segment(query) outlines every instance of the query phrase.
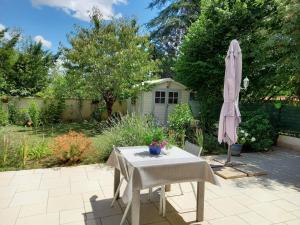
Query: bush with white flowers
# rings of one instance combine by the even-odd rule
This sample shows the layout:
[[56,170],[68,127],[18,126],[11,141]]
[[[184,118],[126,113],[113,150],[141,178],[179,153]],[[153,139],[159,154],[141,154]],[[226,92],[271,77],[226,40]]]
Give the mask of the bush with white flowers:
[[260,109],[255,110],[257,111],[247,112],[242,112],[242,122],[239,129],[238,134],[238,143],[244,145],[247,149],[257,151],[265,151],[269,149],[273,145],[276,134],[275,130],[272,125],[270,121],[269,116],[266,112]]

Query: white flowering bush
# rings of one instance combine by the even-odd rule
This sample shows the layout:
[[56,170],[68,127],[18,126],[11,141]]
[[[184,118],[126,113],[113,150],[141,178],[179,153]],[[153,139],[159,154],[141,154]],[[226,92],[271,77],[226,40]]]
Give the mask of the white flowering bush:
[[238,136],[239,134],[238,143],[245,145],[246,149],[257,151],[266,151],[271,147],[274,142],[274,138],[276,134],[270,122],[268,114],[261,110],[258,110],[250,112],[242,112],[242,122],[240,125]]
[[241,144],[249,144],[256,141],[256,139],[254,135],[252,135],[244,129],[240,128],[239,127],[238,136],[238,143]]

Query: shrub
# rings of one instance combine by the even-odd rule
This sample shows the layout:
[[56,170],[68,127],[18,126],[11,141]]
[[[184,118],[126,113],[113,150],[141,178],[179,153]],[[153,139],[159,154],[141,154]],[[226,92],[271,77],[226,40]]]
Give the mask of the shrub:
[[264,151],[269,149],[272,145],[274,141],[273,140],[275,136],[274,130],[271,124],[269,117],[267,113],[261,110],[256,110],[258,111],[248,112],[243,112],[242,115],[243,121],[240,125],[240,131],[243,131],[242,134],[240,132],[240,136],[244,137],[246,136],[250,138],[245,138],[245,142],[244,143],[246,147],[256,151]]
[[48,141],[43,140],[39,142],[34,144],[29,150],[28,154],[28,158],[32,160],[41,160],[41,159],[50,155],[51,155],[51,151],[47,142]]
[[112,122],[111,126],[106,128],[100,136],[96,139],[95,143],[96,147],[99,151],[101,160],[106,160],[110,154],[112,150],[113,145],[118,146],[132,146],[149,145],[151,142],[154,135],[158,138],[158,136],[162,135],[166,136],[162,128],[158,128],[154,122],[153,118],[149,117],[140,117],[136,116],[126,115]]
[[17,111],[16,124],[19,125],[29,125],[27,124],[31,123],[31,118],[27,109],[20,109],[18,110]]
[[61,120],[61,116],[63,111],[65,107],[65,101],[62,99],[55,100],[51,99],[47,101],[49,102],[45,102],[45,105],[42,110],[41,115],[41,119],[44,124],[50,124],[59,123]]
[[12,124],[16,124],[17,122],[18,116],[18,112],[15,102],[11,101],[8,104],[8,114],[9,122]]
[[28,109],[28,113],[31,119],[32,123],[34,127],[38,127],[39,126],[41,121],[40,120],[40,111],[39,107],[36,102],[32,102],[29,107]]
[[174,131],[175,139],[176,141],[180,143],[181,146],[183,146],[186,133],[186,132],[190,125],[193,118],[192,112],[188,104],[180,104],[175,107],[174,111],[169,114],[168,121],[169,128]]
[[69,132],[69,133],[59,136],[54,139],[54,144],[50,145],[50,149],[52,149],[54,156],[63,163],[67,163],[69,164],[81,161],[89,150],[91,150],[91,142],[83,133],[79,133],[72,131]]
[[0,126],[4,126],[8,125],[9,121],[8,120],[8,113],[3,109],[2,104],[1,102],[0,104]]

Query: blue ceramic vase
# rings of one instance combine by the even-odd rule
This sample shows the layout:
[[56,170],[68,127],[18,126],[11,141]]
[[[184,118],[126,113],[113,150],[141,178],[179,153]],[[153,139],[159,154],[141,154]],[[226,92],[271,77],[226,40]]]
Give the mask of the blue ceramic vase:
[[149,146],[149,153],[153,155],[159,155],[161,152],[161,147],[159,146]]

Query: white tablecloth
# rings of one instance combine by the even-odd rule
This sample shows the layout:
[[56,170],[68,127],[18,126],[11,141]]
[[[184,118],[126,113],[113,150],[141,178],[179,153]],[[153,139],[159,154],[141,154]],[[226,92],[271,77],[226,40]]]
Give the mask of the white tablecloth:
[[[206,181],[214,184],[218,184],[217,179],[208,163],[204,160],[189,153],[175,146],[167,150],[163,150],[160,155],[153,155],[149,154],[148,146],[135,146],[133,147],[119,147],[117,148],[127,161],[129,168],[130,179],[128,183],[122,198],[124,202],[128,202],[131,197],[132,190],[139,190],[162,185],[192,181]],[[118,168],[115,152],[113,151],[108,159],[107,164],[113,167]]]

